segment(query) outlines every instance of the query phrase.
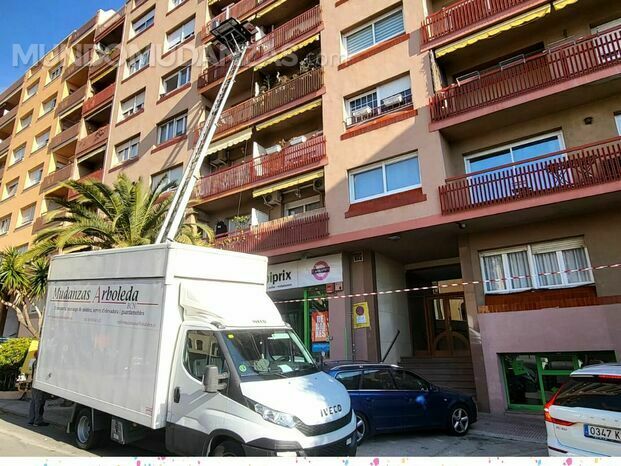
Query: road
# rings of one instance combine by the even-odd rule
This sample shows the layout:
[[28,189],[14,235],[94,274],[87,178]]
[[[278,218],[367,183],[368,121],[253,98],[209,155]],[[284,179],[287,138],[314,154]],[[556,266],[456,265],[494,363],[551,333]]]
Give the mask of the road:
[[[509,456],[547,456],[545,445],[540,444],[490,438],[471,434],[461,438],[450,437],[440,432],[426,432],[379,436],[364,443],[359,450],[359,456],[478,456],[488,457]],[[68,434],[59,426],[51,426],[36,428],[28,426],[24,418],[9,414],[1,413],[0,418],[0,456],[38,456],[47,457],[62,456],[73,457],[77,456],[136,457],[160,456],[166,454],[162,438],[152,438],[139,446],[123,446],[112,443],[101,449],[91,452],[82,451],[74,446],[72,436]]]

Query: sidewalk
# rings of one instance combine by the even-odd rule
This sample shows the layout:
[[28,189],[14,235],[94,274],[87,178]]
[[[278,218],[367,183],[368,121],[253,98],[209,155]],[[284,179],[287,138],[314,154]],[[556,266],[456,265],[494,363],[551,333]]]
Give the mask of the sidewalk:
[[[47,400],[45,409],[44,418],[46,422],[66,428],[67,424],[72,413],[72,407],[65,407],[59,406],[60,400]],[[0,413],[3,412],[19,416],[24,418],[24,422],[25,424],[28,417],[30,402],[29,400],[0,400]]]

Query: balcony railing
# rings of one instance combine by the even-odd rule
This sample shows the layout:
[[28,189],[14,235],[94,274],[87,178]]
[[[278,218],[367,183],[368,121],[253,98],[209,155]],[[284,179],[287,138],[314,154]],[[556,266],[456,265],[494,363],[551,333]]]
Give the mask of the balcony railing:
[[72,126],[64,130],[60,133],[51,139],[49,146],[49,150],[54,150],[66,144],[73,139],[79,137],[80,127],[80,123],[77,123]]
[[112,102],[115,92],[115,82],[85,101],[82,108],[82,114],[86,115],[92,112],[105,104]]
[[244,124],[286,105],[320,90],[323,86],[323,70],[319,68],[302,75],[251,99],[247,100],[224,111],[221,118],[216,134],[228,131],[236,127]]
[[279,0],[241,0],[227,8],[221,13],[210,20],[206,26],[202,30],[200,34],[203,41],[206,41],[211,35],[211,30],[223,21],[232,17],[241,20],[246,18],[254,11],[265,7],[272,3],[273,3]]
[[0,94],[0,104],[4,103],[5,100],[9,97],[14,94],[20,89],[23,84],[24,80],[24,77],[22,76],[2,92]]
[[124,20],[125,16],[125,7],[123,7],[118,11],[102,25],[98,27],[95,34],[94,43],[97,43],[108,34],[122,24]]
[[207,198],[258,185],[283,176],[319,162],[326,157],[325,144],[325,138],[320,135],[303,143],[288,147],[277,153],[258,157],[246,162],[219,171],[202,178],[197,187],[197,198]]
[[[297,17],[279,27],[259,40],[251,44],[247,51],[241,66],[247,67],[254,63],[258,63],[263,60],[268,58],[287,45],[290,44],[317,29],[322,23],[320,6],[316,6]],[[199,88],[217,81],[225,76],[230,64],[230,57],[219,62],[209,66],[202,75],[199,84]]]
[[421,26],[422,42],[426,44],[432,41],[449,36],[457,35],[461,31],[466,30],[518,7],[540,4],[545,2],[541,0],[459,0],[426,17]]
[[105,145],[107,142],[109,134],[110,127],[111,126],[107,125],[103,127],[88,135],[84,138],[79,140],[77,144],[76,151],[76,155],[81,155],[88,152]]
[[277,249],[324,238],[329,235],[328,226],[329,217],[326,210],[321,209],[260,224],[249,229],[233,233],[217,238],[214,245],[216,248],[247,253]]
[[0,128],[4,127],[4,126],[10,122],[15,119],[17,113],[18,107],[15,107],[5,114],[1,116],[0,117]]
[[108,53],[99,52],[100,57],[92,63],[89,69],[89,75],[92,76],[96,75],[108,67],[111,66],[117,65],[119,60],[120,54],[120,46],[117,46]]
[[69,95],[60,102],[57,107],[55,113],[57,116],[61,114],[67,110],[75,106],[79,103],[85,98],[86,94],[87,87],[88,86],[84,85]]
[[95,27],[97,23],[98,15],[96,15],[92,18],[72,34],[70,38],[70,42],[73,42],[85,35],[91,29]]
[[79,57],[76,57],[74,63],[67,68],[63,74],[63,79],[66,79],[72,76],[82,69],[90,64],[93,55],[93,51],[94,50],[90,49]]
[[614,139],[565,150],[522,161],[448,179],[446,185],[439,187],[442,213],[450,214],[485,207],[505,204],[510,202],[539,197],[546,194],[559,193],[621,180],[621,138]]
[[541,89],[576,79],[607,68],[612,68],[621,64],[621,27],[613,29],[579,39],[571,43],[562,45],[486,73],[472,77],[460,83],[454,84],[441,90],[431,98],[430,104],[432,120],[437,121],[478,109]]
[[74,166],[72,163],[49,174],[42,180],[41,187],[41,191],[46,191],[60,183],[70,180],[72,177]]
[[[76,181],[82,182],[87,181],[92,181],[101,182],[103,179],[103,168],[102,168],[88,174],[80,178]],[[67,196],[68,199],[75,199],[78,195],[78,193],[72,189],[69,189]]]
[[3,155],[9,148],[11,138],[9,137],[0,142],[0,155]]
[[346,129],[354,126],[397,111],[412,107],[412,97],[411,90],[409,89],[383,99],[374,107],[369,106],[361,108],[351,113],[353,114],[346,119],[345,123]]

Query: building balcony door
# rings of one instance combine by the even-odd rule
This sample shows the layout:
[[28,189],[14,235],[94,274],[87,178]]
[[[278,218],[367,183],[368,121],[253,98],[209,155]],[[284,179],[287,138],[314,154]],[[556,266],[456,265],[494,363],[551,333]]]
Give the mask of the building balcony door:
[[469,332],[465,302],[463,294],[451,294],[449,295],[439,295],[427,297],[424,304],[425,321],[427,328],[427,352],[421,352],[431,356],[442,357],[457,357],[470,355]]

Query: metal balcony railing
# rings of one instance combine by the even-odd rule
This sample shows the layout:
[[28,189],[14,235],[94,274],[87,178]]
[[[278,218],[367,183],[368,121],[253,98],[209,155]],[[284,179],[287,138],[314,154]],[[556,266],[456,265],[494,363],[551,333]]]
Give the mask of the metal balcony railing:
[[82,114],[86,115],[96,110],[100,107],[106,104],[111,103],[114,97],[116,87],[114,82],[107,87],[90,98],[85,101],[82,108]]
[[80,123],[77,123],[70,127],[69,127],[51,139],[49,145],[49,150],[52,151],[66,144],[73,139],[78,138],[80,131]]
[[106,125],[92,133],[83,138],[78,141],[76,149],[76,155],[81,155],[88,152],[105,145],[107,142],[109,134],[110,126]]
[[63,99],[58,105],[55,112],[56,116],[60,115],[67,110],[75,106],[79,103],[85,98],[86,94],[87,87],[88,86],[84,85]]

